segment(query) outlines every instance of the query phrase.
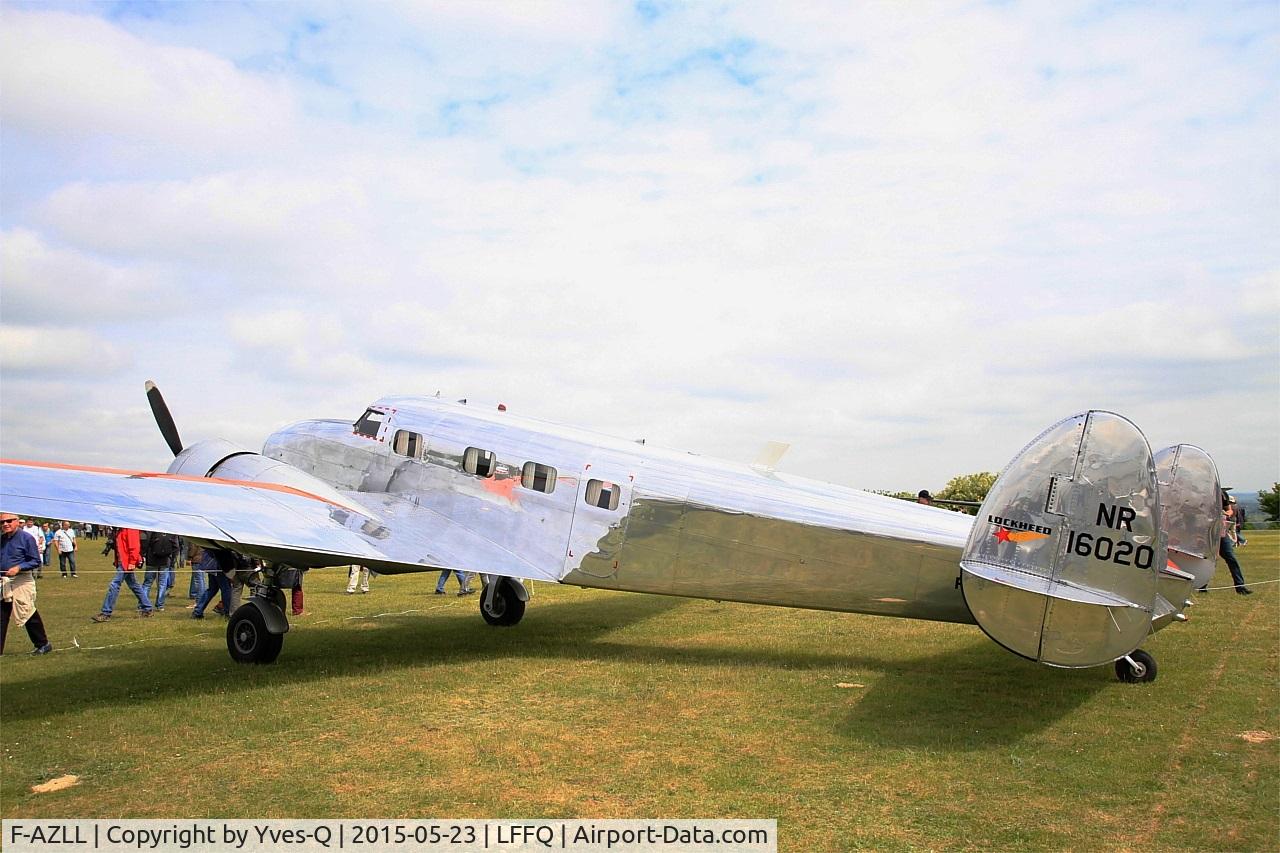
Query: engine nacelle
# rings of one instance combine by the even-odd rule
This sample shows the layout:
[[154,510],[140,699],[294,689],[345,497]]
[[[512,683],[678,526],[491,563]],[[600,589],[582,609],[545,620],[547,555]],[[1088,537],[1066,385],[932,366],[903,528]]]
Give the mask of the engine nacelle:
[[290,488],[316,496],[340,506],[351,507],[354,502],[336,491],[332,486],[285,462],[269,458],[223,439],[211,439],[196,443],[182,450],[168,468],[168,473],[196,477],[203,477],[257,483],[269,483]]

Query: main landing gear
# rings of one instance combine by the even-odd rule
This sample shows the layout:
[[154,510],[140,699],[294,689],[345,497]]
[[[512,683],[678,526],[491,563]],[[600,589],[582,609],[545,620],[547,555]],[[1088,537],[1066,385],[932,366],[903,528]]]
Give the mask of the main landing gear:
[[480,599],[481,615],[490,626],[513,626],[522,620],[528,598],[528,591],[518,580],[502,577],[484,576],[484,585]]
[[1155,681],[1157,674],[1157,667],[1154,657],[1142,649],[1137,649],[1127,655],[1115,661],[1116,676],[1122,681],[1128,683],[1141,683]]
[[[251,583],[252,595],[231,615],[226,634],[228,651],[235,662],[250,664],[268,664],[276,661],[282,649],[284,634],[290,631],[285,609],[286,600],[284,590],[294,587],[298,570],[289,567],[280,566],[265,568],[262,581]],[[480,600],[481,615],[488,624],[496,626],[513,626],[520,622],[524,614],[529,596],[528,589],[518,580],[504,577],[484,576],[484,584]]]
[[230,617],[226,636],[228,650],[233,660],[239,663],[268,664],[276,660],[283,646],[284,634],[288,632],[289,626],[285,613],[285,588],[293,589],[299,570],[288,567],[276,567],[264,569],[264,582],[251,584],[252,594]]

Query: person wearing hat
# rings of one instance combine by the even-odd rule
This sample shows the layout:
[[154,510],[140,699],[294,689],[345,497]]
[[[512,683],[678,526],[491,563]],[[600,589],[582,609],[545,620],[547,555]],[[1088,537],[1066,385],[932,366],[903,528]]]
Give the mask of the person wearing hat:
[[1244,595],[1251,595],[1253,591],[1246,586],[1240,565],[1235,555],[1234,547],[1235,543],[1235,513],[1236,497],[1223,493],[1223,529],[1220,544],[1219,554],[1227,564],[1233,579],[1237,594]]

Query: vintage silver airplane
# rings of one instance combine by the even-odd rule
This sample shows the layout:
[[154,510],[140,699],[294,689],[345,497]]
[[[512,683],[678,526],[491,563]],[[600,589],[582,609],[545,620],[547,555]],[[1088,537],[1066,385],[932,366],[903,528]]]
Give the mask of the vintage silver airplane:
[[1184,617],[1190,592],[1214,573],[1221,518],[1216,467],[1205,451],[1187,444],[1154,456],[1138,427],[1117,414],[1093,410],[1053,424],[1015,456],[986,497],[976,517],[783,474],[766,464],[743,465],[686,454],[440,398],[385,397],[354,420],[305,420],[274,433],[259,454],[215,438],[184,447],[158,389],[148,381],[148,398],[175,459],[164,474],[10,460],[0,461],[0,507],[29,515],[163,531],[263,559],[265,580],[229,620],[228,649],[237,662],[274,662],[289,628],[282,591],[300,568],[359,563],[386,574],[457,569],[482,574],[481,615],[491,625],[514,626],[525,614],[529,579],[616,590],[977,624],[997,643],[1026,658],[1062,668],[1112,664],[1123,681],[1150,681],[1157,674],[1154,659],[1137,647],[1148,634]]

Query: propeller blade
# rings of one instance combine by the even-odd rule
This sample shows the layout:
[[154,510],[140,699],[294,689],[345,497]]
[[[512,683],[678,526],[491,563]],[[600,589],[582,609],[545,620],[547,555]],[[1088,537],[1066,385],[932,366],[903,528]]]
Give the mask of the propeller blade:
[[147,398],[160,431],[166,442],[176,457],[184,449],[175,424],[175,423],[159,390],[153,381],[147,380],[145,384]]

